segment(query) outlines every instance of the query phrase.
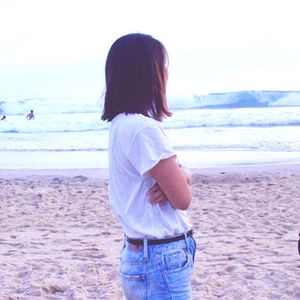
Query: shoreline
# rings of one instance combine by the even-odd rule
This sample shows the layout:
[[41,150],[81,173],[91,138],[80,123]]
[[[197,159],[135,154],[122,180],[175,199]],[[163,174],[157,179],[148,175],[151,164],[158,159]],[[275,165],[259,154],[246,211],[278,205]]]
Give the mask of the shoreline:
[[[85,168],[55,169],[49,168],[51,169],[0,169],[0,178],[14,178],[36,176],[45,176],[49,177],[58,176],[67,177],[84,176],[89,178],[108,179],[108,168]],[[215,166],[199,168],[199,167],[194,168],[190,168],[194,176],[197,174],[208,175],[230,174],[235,173],[245,173],[243,172],[258,174],[256,173],[261,173],[278,172],[287,170],[291,171],[300,172],[300,163],[293,163],[289,164],[280,164],[238,165]]]
[[[108,168],[108,155],[107,151],[69,151],[57,152],[37,151],[33,152],[21,151],[16,152],[4,151],[0,151],[0,170],[15,169],[34,169],[38,170],[49,169],[97,169]],[[240,150],[242,151],[207,150],[201,151],[184,150],[180,151],[176,151],[177,157],[181,164],[189,168],[221,168],[245,166],[281,165],[300,164],[300,152],[289,152],[249,151]]]

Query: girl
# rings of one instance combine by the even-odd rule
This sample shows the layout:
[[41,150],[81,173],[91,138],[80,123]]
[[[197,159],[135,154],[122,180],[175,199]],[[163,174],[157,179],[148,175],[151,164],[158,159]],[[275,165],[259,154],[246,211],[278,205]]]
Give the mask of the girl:
[[110,49],[107,57],[105,69],[106,87],[102,119],[111,122],[109,144],[109,195],[111,206],[121,223],[125,234],[124,246],[122,250],[120,271],[124,293],[127,299],[191,299],[191,277],[196,246],[192,234],[192,230],[185,211],[191,203],[191,173],[176,162],[176,156],[165,135],[160,125],[162,118],[172,116],[167,107],[166,94],[166,83],[168,78],[167,61],[167,53],[162,43],[148,35],[136,33],[123,36],[116,40]]

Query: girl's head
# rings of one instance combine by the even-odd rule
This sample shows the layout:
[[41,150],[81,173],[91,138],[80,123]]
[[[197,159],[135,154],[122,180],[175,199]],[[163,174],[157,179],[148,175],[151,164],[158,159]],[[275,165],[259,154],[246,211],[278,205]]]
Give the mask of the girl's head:
[[104,102],[104,108],[102,116],[102,120],[111,121],[114,117],[120,113],[139,113],[153,118],[160,121],[165,117],[171,115],[167,108],[166,93],[166,83],[168,75],[167,67],[168,59],[167,53],[163,44],[149,35],[137,33],[125,35],[121,37],[114,42],[110,49],[107,57],[105,69],[106,87]]

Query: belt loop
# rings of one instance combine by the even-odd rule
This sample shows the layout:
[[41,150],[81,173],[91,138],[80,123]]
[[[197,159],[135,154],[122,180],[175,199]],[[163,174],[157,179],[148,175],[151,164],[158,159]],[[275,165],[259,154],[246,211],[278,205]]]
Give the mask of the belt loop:
[[143,241],[143,245],[144,249],[143,248],[144,254],[144,260],[148,260],[148,239],[145,237]]
[[123,246],[124,247],[125,247],[127,238],[126,234],[124,233]]
[[190,253],[188,239],[187,233],[184,233],[184,240],[185,238],[187,252]]

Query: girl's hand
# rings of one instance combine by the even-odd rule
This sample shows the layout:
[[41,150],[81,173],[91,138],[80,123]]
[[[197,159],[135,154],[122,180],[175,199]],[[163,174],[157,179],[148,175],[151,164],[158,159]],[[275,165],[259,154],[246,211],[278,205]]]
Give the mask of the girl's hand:
[[153,205],[158,204],[162,204],[163,202],[168,201],[168,200],[166,196],[160,187],[156,182],[152,187],[148,190],[147,195],[149,198],[149,202]]

